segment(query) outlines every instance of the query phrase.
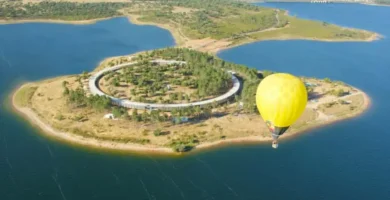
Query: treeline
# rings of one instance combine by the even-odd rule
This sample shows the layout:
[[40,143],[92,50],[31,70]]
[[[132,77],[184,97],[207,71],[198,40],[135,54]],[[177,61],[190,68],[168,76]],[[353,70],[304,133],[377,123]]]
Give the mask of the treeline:
[[44,1],[39,3],[32,3],[24,4],[20,2],[15,3],[11,2],[0,2],[0,18],[11,19],[50,19],[73,20],[86,20],[100,18],[111,17],[120,15],[121,14],[117,11],[122,8],[132,5],[128,3],[85,3],[63,2],[48,2]]
[[114,106],[111,109],[112,113],[115,118],[120,118],[136,122],[164,122],[171,121],[175,124],[183,123],[182,122],[181,118],[185,117],[195,119],[193,120],[207,119],[213,116],[212,113],[212,109],[219,107],[216,103],[215,105],[210,105],[202,108],[198,106],[188,107],[177,109],[172,110],[169,115],[165,112],[160,110],[152,110],[150,111],[144,110],[140,112],[136,109],[132,109],[131,113],[128,113],[128,109],[122,107],[118,107]]
[[104,96],[94,95],[87,97],[85,91],[80,87],[74,90],[68,88],[68,82],[64,81],[62,84],[63,88],[63,95],[66,97],[69,104],[74,107],[89,107],[100,112],[101,112],[110,108],[111,106],[111,101],[108,97]]
[[390,5],[390,0],[375,0],[374,2],[378,4],[383,4]]

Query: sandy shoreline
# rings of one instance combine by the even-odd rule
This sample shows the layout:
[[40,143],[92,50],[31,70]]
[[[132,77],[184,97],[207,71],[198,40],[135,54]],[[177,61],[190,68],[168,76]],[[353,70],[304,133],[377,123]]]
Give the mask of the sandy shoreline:
[[138,20],[138,17],[140,16],[134,15],[126,14],[127,18],[128,19],[130,23],[137,25],[145,26],[156,26],[158,27],[166,30],[169,31],[173,38],[176,46],[180,46],[184,44],[185,44],[186,40],[183,35],[180,34],[179,30],[176,30],[175,28],[168,25],[155,23],[149,22],[143,22]]
[[[315,128],[318,128],[330,125],[339,122],[356,117],[360,115],[361,115],[368,110],[371,104],[371,101],[368,95],[360,90],[358,90],[362,92],[364,100],[364,104],[363,104],[361,112],[347,115],[345,117],[341,118],[335,118],[331,120],[318,123],[314,124],[314,125],[302,128],[302,130],[291,131],[287,131],[286,134],[282,135],[280,138],[281,140],[290,138],[306,132],[311,130]],[[226,139],[218,141],[200,144],[201,145],[196,146],[196,149],[201,150],[199,149],[204,149],[216,147],[221,145],[225,145],[237,143],[254,143],[269,142],[273,140],[270,138],[263,138],[256,136],[249,136],[247,137],[227,139]]]
[[63,24],[82,25],[93,24],[97,22],[114,18],[116,17],[108,17],[106,18],[102,18],[87,20],[80,20],[72,21],[62,20],[44,19],[30,19],[12,20],[0,20],[0,25],[14,24],[33,23],[50,23]]
[[311,38],[304,37],[286,36],[272,38],[262,39],[261,40],[251,41],[240,43],[236,45],[231,45],[223,48],[219,47],[211,50],[210,52],[216,54],[220,53],[220,52],[246,44],[254,43],[266,41],[277,41],[296,40],[305,40],[310,41],[329,42],[372,42],[378,40],[379,40],[385,36],[383,36],[377,33],[375,33],[370,37],[368,38],[363,40],[355,39],[331,39]]
[[[54,129],[40,118],[34,111],[29,108],[17,106],[15,102],[15,94],[22,88],[29,84],[27,82],[12,92],[11,102],[13,111],[20,115],[32,124],[40,129],[42,134],[48,137],[74,144],[92,148],[96,148],[100,150],[112,150],[124,152],[167,154],[170,155],[181,155],[181,153],[174,152],[171,148],[148,145],[142,145],[131,143],[126,144],[109,141],[104,141],[92,138],[85,138],[81,136],[66,132],[62,132]],[[281,137],[281,139],[290,138],[313,129],[328,125],[341,121],[355,117],[362,114],[367,111],[371,104],[370,98],[363,91],[364,103],[360,112],[333,119],[328,121],[320,121],[295,131],[289,132]],[[211,142],[202,143],[194,148],[191,152],[200,150],[204,150],[221,146],[225,146],[229,144],[252,143],[259,143],[271,141],[271,139],[258,136],[246,136],[246,137],[227,139]]]
[[[273,40],[282,40],[280,41],[289,40],[307,40],[311,41],[334,42],[371,42],[383,38],[383,36],[377,33],[375,33],[368,38],[364,39],[324,39],[312,37],[313,38],[291,36],[287,35],[271,38],[257,40],[245,42],[234,45],[225,45],[225,43],[231,43],[223,39],[221,40],[217,40],[203,44],[200,42],[195,42],[200,40],[191,40],[187,38],[182,34],[181,34],[180,30],[177,30],[173,27],[166,25],[156,23],[148,22],[142,22],[138,20],[139,16],[135,15],[131,15],[127,14],[129,21],[134,24],[139,25],[151,25],[159,27],[168,30],[172,35],[175,41],[177,47],[184,47],[189,45],[187,44],[192,42],[190,41],[195,41],[194,44],[199,46],[205,45],[199,49],[194,49],[205,52],[209,52],[215,54],[219,53],[221,51],[247,44],[257,42]],[[285,15],[288,15],[288,11],[286,11]]]
[[109,150],[132,151],[152,152],[167,153],[174,153],[172,149],[168,148],[161,147],[132,144],[114,143],[116,142],[103,141],[91,138],[85,138],[71,133],[63,132],[56,130],[46,123],[40,119],[36,113],[32,110],[30,108],[20,107],[15,104],[15,95],[17,91],[29,84],[26,83],[16,89],[12,94],[11,102],[14,111],[26,118],[29,122],[41,129],[43,134],[47,136],[73,143],[85,146],[95,147]]

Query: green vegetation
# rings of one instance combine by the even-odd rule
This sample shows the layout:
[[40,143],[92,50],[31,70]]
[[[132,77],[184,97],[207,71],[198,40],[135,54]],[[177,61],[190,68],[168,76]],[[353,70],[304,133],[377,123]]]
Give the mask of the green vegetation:
[[323,78],[324,82],[328,83],[332,83],[332,81],[328,78],[324,78],[324,80]]
[[23,3],[19,1],[15,2],[4,1],[0,1],[0,19],[47,19],[70,20],[85,20],[118,16],[129,15],[134,15],[139,16],[138,20],[143,22],[150,23],[164,24],[174,28],[178,31],[179,37],[193,39],[213,38],[214,39],[224,39],[232,42],[233,45],[241,44],[245,42],[256,41],[266,39],[289,37],[290,38],[299,38],[338,39],[342,40],[349,39],[367,39],[373,34],[368,32],[351,29],[346,29],[324,22],[299,19],[291,16],[285,15],[286,11],[262,7],[247,3],[239,2],[232,0],[153,0],[151,1],[134,1],[123,3],[91,3],[57,2]]
[[[353,0],[355,1],[350,1],[347,3],[369,3],[382,4],[387,5],[385,4],[390,4],[390,0]],[[264,2],[311,2],[311,0],[264,0]],[[330,2],[336,3],[345,3],[348,1],[342,0],[333,0]],[[245,2],[249,2],[253,3],[254,2],[258,2],[258,0],[238,0],[236,1]],[[327,1],[329,2],[331,1]]]
[[258,32],[247,34],[242,35],[239,37],[235,37],[233,41],[233,45],[242,44],[242,43],[265,40],[274,39],[310,39],[333,40],[364,40],[369,38],[373,35],[370,32],[353,29],[342,28],[338,26],[326,23],[319,21],[300,19],[296,17],[285,15],[285,11],[280,11],[279,16],[279,20],[283,23],[287,23],[288,25],[281,29],[277,29],[272,31]]
[[277,13],[276,10],[268,8],[264,8],[250,4],[240,3],[234,1],[220,0],[183,0],[179,1],[158,1],[151,6],[141,6],[137,9],[127,9],[128,13],[142,16],[139,20],[144,22],[165,23],[170,23],[179,26],[187,37],[195,39],[210,37],[216,39],[234,37],[243,33],[254,32],[264,30],[276,26],[280,26],[276,17]]
[[172,139],[169,145],[174,151],[179,152],[187,152],[193,149],[199,142],[198,136],[195,134],[191,134],[185,133],[182,135],[180,135],[180,137],[176,139]]
[[112,109],[112,113],[115,118],[119,118],[122,117],[126,119],[129,119],[129,115],[127,109],[126,109],[122,107],[113,107]]
[[390,0],[374,0],[375,3],[379,4],[390,5]]
[[110,108],[111,102],[111,100],[107,97],[106,96],[92,95],[88,97],[86,96],[85,92],[81,87],[81,86],[74,90],[69,89],[66,84],[67,83],[63,83],[64,92],[63,93],[67,98],[68,103],[72,106],[77,108],[78,107],[89,107],[101,112]]
[[31,99],[37,89],[37,87],[30,86],[26,86],[18,90],[14,98],[16,104],[20,106],[25,107],[31,104]]
[[117,10],[130,5],[127,3],[83,3],[61,2],[48,2],[32,3],[24,4],[21,2],[0,2],[0,19],[48,19],[71,20],[85,20],[110,17],[121,15]]
[[62,114],[58,113],[55,117],[55,119],[59,120],[60,121],[64,120],[65,118]]
[[349,93],[350,92],[346,92],[342,89],[340,89],[336,90],[334,89],[328,92],[328,93],[335,96],[340,97],[345,95]]
[[[201,64],[193,62],[185,65],[177,64],[155,66],[158,64],[148,62],[149,60],[144,59],[137,64],[119,71],[106,73],[103,79],[110,84],[109,92],[115,96],[120,97],[127,97],[132,100],[140,102],[155,103],[177,103],[192,102],[202,100],[211,96],[219,95],[227,91],[231,86],[231,77],[227,72],[209,65]],[[175,90],[179,87],[180,91]],[[129,91],[123,91],[124,89]]]
[[150,140],[145,138],[127,137],[111,137],[99,136],[89,131],[85,131],[79,128],[73,128],[70,130],[69,130],[65,128],[64,131],[69,131],[73,133],[74,134],[87,138],[92,138],[103,141],[109,141],[121,143],[128,143],[145,144],[149,144],[150,142]]
[[[241,99],[244,104],[244,110],[251,113],[255,113],[255,99],[256,89],[261,79],[258,75],[256,69],[250,68],[246,66],[232,63],[224,61],[216,57],[209,54],[196,51],[184,48],[167,48],[165,49],[154,50],[133,59],[139,61],[153,59],[179,60],[186,61],[189,66],[198,66],[201,68],[207,66],[211,66],[216,69],[232,70],[236,72],[236,75],[242,79],[243,87],[242,91],[240,95],[237,99]],[[209,82],[211,80],[206,80]]]
[[[132,100],[140,102],[155,103],[180,103],[198,101],[211,96],[219,95],[227,91],[231,86],[231,77],[227,72],[209,65],[205,65],[196,63],[191,63],[184,65],[177,64],[163,65],[156,67],[157,63],[151,63],[144,59],[142,62],[131,67],[125,68],[119,72],[109,72],[102,78],[111,85],[108,89],[111,94],[118,97],[127,97]],[[125,93],[124,89],[127,90],[127,96]],[[175,88],[181,89],[177,92]]]
[[[244,105],[244,111],[251,113],[256,113],[255,100],[254,96],[255,96],[257,87],[263,77],[273,73],[270,71],[264,71],[262,75],[258,74],[257,70],[243,65],[227,62],[209,54],[185,48],[167,48],[150,51],[132,58],[132,61],[137,61],[141,63],[149,63],[147,61],[155,59],[186,61],[190,69],[197,71],[195,68],[203,69],[208,68],[213,71],[217,72],[221,69],[234,71],[241,81],[243,86],[240,94],[232,100],[238,101],[239,99]],[[127,73],[133,74],[133,78],[127,77],[128,81],[125,77],[120,77],[114,73],[109,73],[104,76],[105,80],[115,79],[115,76],[118,76],[118,81],[123,84],[134,81],[134,83],[141,81],[152,81],[143,88],[133,88],[129,91],[131,95],[136,95],[137,97],[133,99],[139,101],[146,100],[150,93],[149,91],[153,86],[154,81],[147,78],[144,80],[135,80],[136,73],[141,73],[142,69],[135,68]],[[177,112],[183,114],[179,116],[192,116],[196,118],[207,118],[211,116],[211,108],[201,108],[194,107]],[[164,92],[164,86],[161,91],[158,90],[162,88],[156,86],[152,93],[156,97],[156,101],[144,101],[147,102],[162,102],[166,103],[173,102],[168,99],[162,101],[158,99]],[[114,65],[110,63],[121,64],[130,61],[124,58],[119,58],[108,62],[107,67]],[[187,68],[182,66],[180,70],[176,70],[176,76],[191,73]],[[160,70],[164,71],[164,73],[170,74],[169,69],[171,67],[175,67],[175,65],[170,66],[159,66]],[[149,71],[150,74],[146,73],[145,75],[149,77],[158,76],[159,71]],[[222,86],[216,83],[204,86],[208,88]],[[178,99],[180,95],[176,94],[172,94],[169,98]],[[188,95],[191,101],[195,100],[196,96],[192,96]],[[196,80],[187,78],[183,83],[185,85],[190,80]],[[208,78],[204,78],[205,82],[213,83]],[[186,102],[186,95],[183,95],[182,102]],[[135,119],[142,120],[138,117],[132,117],[134,121]],[[197,73],[192,73],[191,76],[192,77]],[[197,84],[189,85],[191,87]],[[127,69],[123,72],[126,74]],[[145,71],[152,70],[151,68]],[[226,90],[224,87],[222,90]],[[175,111],[171,113],[176,113]]]
[[262,73],[261,72],[263,78],[265,78],[270,75],[274,73],[274,72],[267,70],[263,70]]
[[335,104],[337,103],[333,102],[329,102],[331,103],[326,103],[324,104],[326,108],[330,108],[331,107]]
[[[132,59],[140,62],[139,67],[124,68],[122,74],[118,72],[111,73],[107,73],[104,77],[108,83],[113,84],[113,80],[118,80],[117,84],[122,85],[127,83],[132,83],[141,87],[137,88],[132,88],[130,92],[138,97],[156,96],[159,97],[164,93],[167,76],[176,77],[168,81],[168,83],[174,85],[176,81],[180,81],[180,86],[186,85],[195,89],[198,98],[204,95],[217,94],[224,92],[231,86],[231,78],[225,71],[230,70],[235,71],[243,84],[243,89],[231,102],[239,100],[244,103],[244,111],[250,113],[256,113],[255,100],[256,89],[261,79],[256,69],[251,69],[245,66],[224,61],[212,55],[185,48],[167,48],[146,52]],[[75,80],[79,82],[79,87],[75,89],[70,89],[67,82],[62,82],[63,93],[67,100],[69,105],[75,108],[84,107],[91,108],[100,112],[107,110],[111,110],[115,118],[121,118],[137,122],[152,122],[154,123],[171,121],[173,124],[184,123],[183,118],[188,118],[192,120],[196,120],[207,119],[213,116],[213,108],[223,107],[227,110],[226,105],[218,105],[217,103],[203,107],[190,107],[174,110],[169,113],[163,112],[159,110],[145,111],[140,112],[135,109],[128,111],[128,109],[112,106],[108,97],[95,95],[87,96],[81,85],[81,76],[77,76]],[[177,60],[186,61],[187,65],[178,66],[172,65],[153,66],[149,61],[154,59]],[[188,95],[178,95],[178,93],[171,93],[168,98],[185,101],[190,101],[195,97]],[[108,63],[115,62],[118,64],[128,61],[119,57],[120,62],[114,60]],[[171,91],[166,91],[167,94]],[[206,82],[206,84],[200,82]]]

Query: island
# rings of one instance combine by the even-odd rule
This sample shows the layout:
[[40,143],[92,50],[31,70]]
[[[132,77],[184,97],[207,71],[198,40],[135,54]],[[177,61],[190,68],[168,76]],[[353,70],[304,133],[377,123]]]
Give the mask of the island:
[[[219,144],[248,141],[271,141],[271,137],[255,106],[255,92],[260,81],[274,72],[262,71],[225,61],[210,54],[184,48],[167,48],[107,59],[100,64],[95,72],[53,78],[31,83],[26,83],[16,90],[13,96],[13,107],[44,130],[50,136],[79,144],[108,149],[140,151],[151,151],[168,153],[185,152],[195,149],[201,149]],[[326,78],[322,80],[308,77],[300,77],[307,87],[309,102],[302,116],[281,138],[288,137],[309,129],[358,115],[368,108],[369,99],[365,93],[358,89],[344,83]]]
[[[101,1],[86,3],[56,1],[52,2],[27,0],[15,2],[0,1],[0,23],[21,23],[34,21],[83,24],[114,17],[127,16],[132,23],[155,25],[169,30],[175,39],[176,47],[141,52],[131,55],[106,58],[93,71],[75,75],[64,76],[23,84],[12,95],[12,106],[31,122],[41,128],[47,136],[80,145],[105,149],[143,152],[178,153],[224,144],[243,142],[258,142],[273,140],[255,105],[255,95],[258,84],[266,77],[274,72],[255,69],[222,60],[215,55],[218,51],[247,43],[265,40],[277,40],[300,39],[328,41],[372,41],[380,38],[379,34],[368,31],[337,26],[324,22],[301,19],[288,15],[288,11],[261,7],[246,3],[229,0],[221,0],[123,1],[119,0],[107,2]],[[359,115],[369,107],[370,101],[368,96],[362,91],[345,83],[326,78],[322,80],[311,77],[300,77],[305,84],[308,92],[308,105],[302,116],[281,138],[289,137],[313,128]]]

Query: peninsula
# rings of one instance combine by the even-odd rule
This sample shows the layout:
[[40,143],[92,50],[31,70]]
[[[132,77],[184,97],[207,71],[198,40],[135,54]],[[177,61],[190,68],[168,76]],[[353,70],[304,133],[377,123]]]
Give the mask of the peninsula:
[[[85,3],[56,1],[52,2],[25,0],[27,1],[6,2],[0,1],[0,17],[3,23],[14,23],[30,21],[39,21],[75,23],[92,23],[96,20],[126,15],[133,23],[155,25],[169,30],[175,39],[177,47],[137,53],[133,55],[106,58],[93,72],[60,77],[24,84],[13,93],[12,102],[16,110],[42,129],[48,136],[82,145],[106,149],[173,153],[205,148],[223,143],[250,141],[267,141],[272,140],[265,125],[255,108],[255,95],[256,89],[261,80],[274,72],[257,70],[222,60],[213,55],[220,50],[255,41],[272,40],[302,39],[328,41],[370,41],[378,39],[379,35],[368,31],[341,27],[324,22],[300,19],[289,15],[287,11],[260,7],[250,4],[227,0],[122,1],[118,0],[107,2],[97,0],[92,3]],[[321,80],[302,76],[309,94],[309,103],[303,115],[281,138],[288,137],[309,129],[358,115],[369,107],[369,99],[365,93],[347,84],[327,79]]]
[[99,0],[86,0],[81,2],[77,0],[58,1],[25,0],[23,1],[0,1],[0,23],[20,23],[36,21],[41,22],[64,23],[85,24],[108,18],[122,16],[128,17],[130,21],[136,24],[142,24],[155,25],[170,31],[175,39],[177,46],[189,48],[205,52],[215,53],[220,50],[247,43],[265,40],[276,40],[301,39],[327,41],[372,41],[380,38],[379,34],[363,30],[342,27],[319,21],[307,20],[288,15],[288,11],[257,6],[232,0],[179,0],[165,1],[161,0],[149,1]]

